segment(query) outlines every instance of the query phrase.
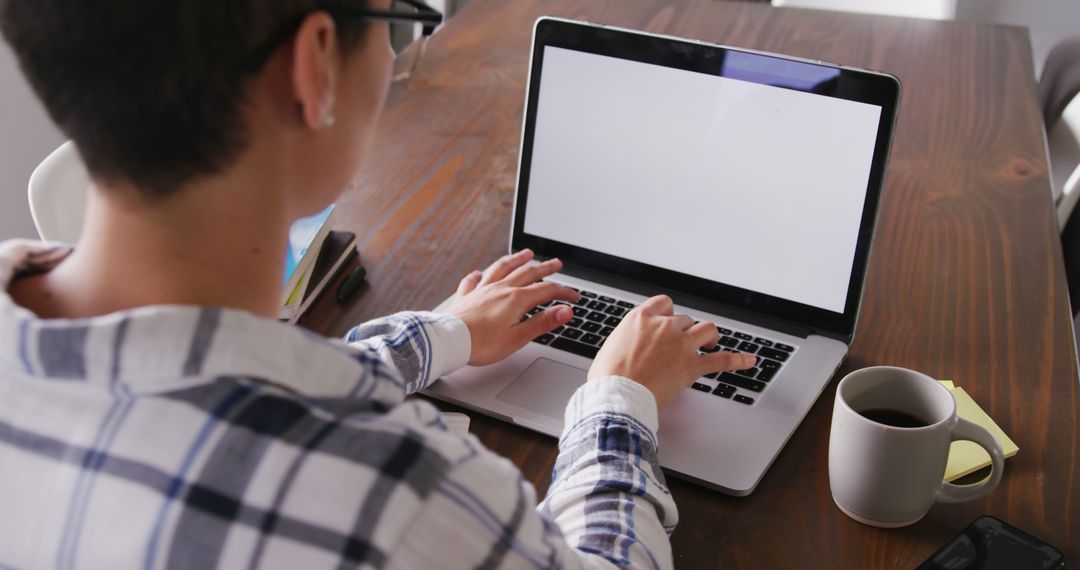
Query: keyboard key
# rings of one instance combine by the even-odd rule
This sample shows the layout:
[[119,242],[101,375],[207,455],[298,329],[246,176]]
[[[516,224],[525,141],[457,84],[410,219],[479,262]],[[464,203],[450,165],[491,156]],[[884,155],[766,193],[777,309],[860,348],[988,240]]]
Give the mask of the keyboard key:
[[553,331],[552,329],[551,334],[558,335],[562,333],[565,329],[565,327],[563,326],[558,326]]
[[598,334],[599,334],[604,337],[608,337],[612,333],[614,329],[613,328],[609,326],[605,326]]
[[604,302],[607,303],[614,303],[616,302],[614,298],[609,297],[605,296],[601,296],[600,295],[599,300]]
[[543,311],[543,307],[534,307],[533,309],[529,310],[527,314],[530,316],[537,314]]
[[584,297],[579,297],[579,299],[573,303],[575,304],[573,305],[585,307],[590,301],[588,298]]
[[731,348],[735,347],[739,344],[738,340],[730,336],[724,336],[719,339],[718,344],[724,347]]
[[535,342],[546,345],[550,344],[556,337],[552,334],[548,333],[534,339]]
[[712,393],[721,397],[726,398],[731,398],[735,394],[736,388],[733,386],[721,383],[714,389]]
[[704,353],[714,353],[719,351],[721,347],[717,346],[711,347],[713,348],[702,347],[701,350]]
[[602,313],[594,311],[585,316],[586,319],[593,322],[603,322],[607,316]]
[[764,382],[768,382],[774,377],[777,372],[777,369],[768,369],[762,368],[757,376],[757,379]]
[[754,339],[754,342],[763,346],[769,347],[773,346],[773,342],[767,339],[761,338],[759,337]]
[[784,344],[780,343],[776,343],[775,346],[776,349],[782,351],[787,352],[789,353],[794,351],[794,347]]
[[713,373],[705,374],[704,376],[705,378],[716,379],[719,377],[720,373],[719,372],[715,372]]
[[758,365],[761,369],[766,370],[777,370],[781,367],[781,363],[769,359],[761,358]]
[[717,327],[718,332],[722,335],[731,335],[732,331],[729,329],[722,327]]
[[753,339],[754,337],[751,335],[744,333],[738,332],[734,332],[734,336],[739,339],[748,341]]
[[602,339],[601,337],[595,334],[587,333],[582,336],[580,340],[587,344],[598,345]]
[[758,345],[748,341],[744,341],[737,346],[739,351],[748,353],[753,355],[758,349]]
[[593,300],[587,304],[587,308],[591,310],[597,310],[597,311],[605,309],[607,306],[607,304],[596,300]]
[[585,331],[591,333],[596,333],[600,331],[602,327],[602,325],[598,323],[589,321],[583,324],[581,328]]
[[730,373],[724,373],[718,378],[723,382],[755,392],[760,392],[765,388],[766,384],[763,382],[746,378]]
[[789,354],[775,348],[771,348],[765,347],[766,348],[761,348],[758,354],[763,357],[779,361],[780,362],[785,362],[789,358]]
[[712,390],[708,385],[696,382],[691,385],[693,389],[704,392],[711,392]]
[[573,307],[573,313],[575,317],[584,318],[589,312],[588,310],[582,307]]
[[558,337],[552,342],[550,346],[589,358],[594,358],[599,350],[597,347],[582,343],[574,340],[570,340],[564,337]]
[[583,297],[587,297],[585,298],[593,299],[597,298],[597,294],[587,291],[582,290],[578,293]]
[[756,378],[758,371],[756,368],[751,368],[749,369],[739,370],[734,373],[752,379]]
[[572,317],[570,321],[568,321],[567,326],[572,327],[580,327],[583,322],[581,318],[576,317]]
[[618,326],[622,319],[618,317],[610,316],[605,319],[604,324],[609,326],[614,327]]
[[626,310],[620,307],[614,305],[610,305],[603,311],[606,313],[614,316],[619,317],[623,316],[626,312]]
[[632,309],[636,306],[634,304],[626,301],[616,301],[616,305],[628,309]]
[[584,333],[578,329],[568,329],[563,332],[561,336],[566,338],[573,339],[577,339]]
[[755,399],[740,395],[735,395],[733,399],[735,401],[743,404],[750,405],[754,403],[754,400]]

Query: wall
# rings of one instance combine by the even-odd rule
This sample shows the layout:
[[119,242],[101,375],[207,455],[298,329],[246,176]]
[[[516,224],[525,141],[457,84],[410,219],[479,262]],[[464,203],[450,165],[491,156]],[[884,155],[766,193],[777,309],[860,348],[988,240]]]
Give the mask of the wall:
[[958,0],[956,17],[960,19],[1028,26],[1033,30],[1045,32],[1069,32],[1080,35],[1080,3],[1075,0]]
[[5,42],[0,41],[0,240],[16,237],[32,238],[37,236],[27,204],[27,182],[32,171],[38,163],[65,140],[63,136],[52,123],[37,100],[19,69],[13,53]]
[[957,0],[956,19],[1024,26],[1030,29],[1031,39],[1037,77],[1047,54],[1056,43],[1070,36],[1080,36],[1080,1],[1074,0]]

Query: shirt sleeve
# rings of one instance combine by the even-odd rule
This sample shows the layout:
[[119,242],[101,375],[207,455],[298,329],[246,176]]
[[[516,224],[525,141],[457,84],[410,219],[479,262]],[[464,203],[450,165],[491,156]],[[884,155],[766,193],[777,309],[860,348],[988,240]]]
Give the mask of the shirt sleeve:
[[356,350],[382,362],[391,376],[402,379],[405,389],[398,399],[422,389],[433,380],[458,369],[467,364],[471,351],[471,337],[466,324],[457,317],[427,312],[402,312],[390,316],[370,321],[351,329],[345,336],[345,340]]
[[546,498],[537,508],[535,491],[513,464],[475,443],[475,454],[459,463],[437,487],[392,556],[394,568],[448,567],[571,568],[673,568],[669,536],[676,523],[677,512],[656,459],[656,405],[650,391],[626,378],[612,377],[588,382],[571,398],[552,485]]

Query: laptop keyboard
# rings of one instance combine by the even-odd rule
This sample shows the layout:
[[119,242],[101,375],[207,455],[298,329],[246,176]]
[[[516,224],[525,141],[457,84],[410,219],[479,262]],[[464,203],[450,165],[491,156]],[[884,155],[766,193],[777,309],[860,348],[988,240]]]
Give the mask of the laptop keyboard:
[[[755,368],[730,372],[710,373],[691,384],[692,389],[751,406],[791,358],[797,347],[718,325],[720,338],[715,348],[699,350],[702,354],[720,351],[748,353],[759,357]],[[575,289],[582,297],[575,303],[559,301],[538,306],[529,311],[526,318],[535,315],[553,304],[565,304],[572,307],[575,316],[566,324],[532,341],[589,358],[594,358],[608,337],[626,314],[637,305],[582,289]]]

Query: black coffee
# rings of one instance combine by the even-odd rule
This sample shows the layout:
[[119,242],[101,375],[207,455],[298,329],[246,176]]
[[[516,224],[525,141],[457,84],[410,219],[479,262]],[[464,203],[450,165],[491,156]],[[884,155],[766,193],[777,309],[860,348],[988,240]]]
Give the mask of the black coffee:
[[883,408],[876,408],[858,412],[864,417],[872,421],[889,426],[905,428],[915,428],[927,426],[931,424],[909,413],[893,409]]

